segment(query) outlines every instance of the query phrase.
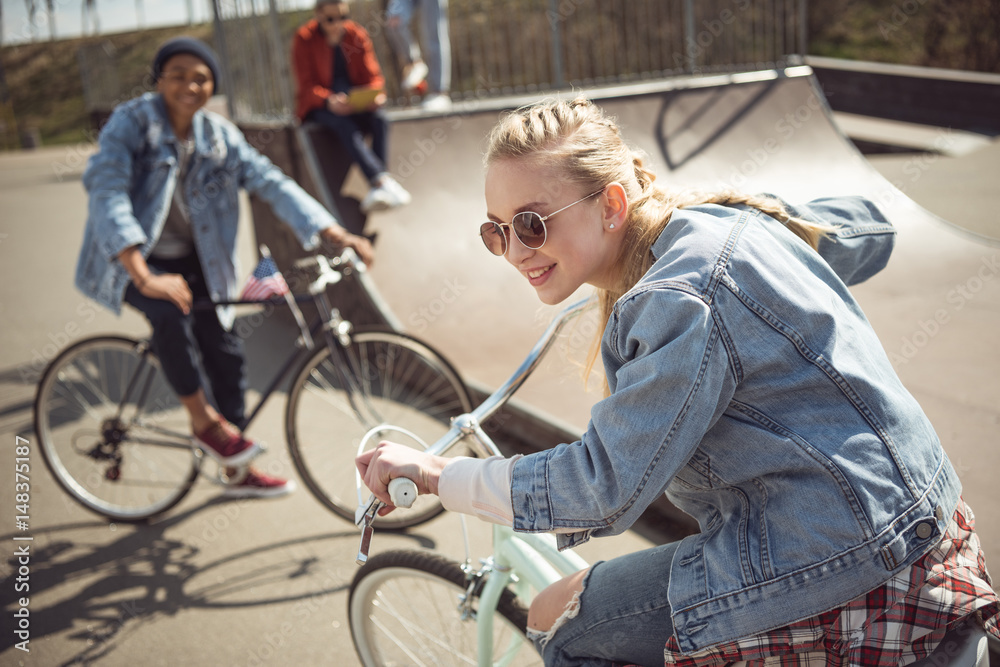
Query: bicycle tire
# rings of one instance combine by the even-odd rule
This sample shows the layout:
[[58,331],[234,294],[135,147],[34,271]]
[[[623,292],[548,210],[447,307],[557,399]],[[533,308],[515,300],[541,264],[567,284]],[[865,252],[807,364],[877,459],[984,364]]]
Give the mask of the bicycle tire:
[[[460,596],[465,595],[469,586],[466,575],[459,564],[430,551],[397,550],[376,554],[356,573],[349,590],[348,617],[355,649],[362,664],[368,667],[408,664],[444,666],[478,664],[477,647],[477,625],[475,612],[464,619],[459,609]],[[491,664],[497,664],[500,657],[511,645],[511,638],[520,637],[523,642],[506,665],[542,665],[542,659],[525,636],[527,611],[509,588],[501,594],[494,620],[494,655]],[[478,596],[474,594],[473,611],[478,610]]]
[[[305,484],[324,506],[353,523],[358,501],[354,463],[361,440],[369,431],[381,425],[406,428],[430,445],[449,430],[451,418],[471,410],[471,401],[465,384],[450,363],[428,345],[409,335],[383,330],[360,330],[353,334],[350,345],[337,349],[346,355],[346,360],[335,357],[328,346],[321,347],[305,361],[292,382],[286,409],[286,435],[294,465]],[[376,518],[375,525],[383,529],[397,530],[424,522],[444,511],[436,496],[420,496],[410,509],[397,509],[387,516]],[[421,445],[398,431],[387,429],[384,438],[422,449]],[[472,455],[467,448],[459,447],[448,455]],[[376,446],[383,437],[373,437],[368,448]],[[348,378],[342,375],[349,363],[353,367]],[[358,386],[360,393],[349,388],[351,382]],[[368,490],[363,488],[363,498],[368,499]]]
[[[172,509],[188,492],[199,472],[200,460],[190,443],[188,417],[151,352],[142,351],[140,341],[120,336],[97,336],[77,342],[63,350],[47,367],[37,387],[34,405],[34,428],[46,466],[61,487],[76,501],[89,510],[116,521],[137,522]],[[142,363],[147,369],[134,385],[130,382]],[[141,404],[134,400],[137,389],[142,395]]]

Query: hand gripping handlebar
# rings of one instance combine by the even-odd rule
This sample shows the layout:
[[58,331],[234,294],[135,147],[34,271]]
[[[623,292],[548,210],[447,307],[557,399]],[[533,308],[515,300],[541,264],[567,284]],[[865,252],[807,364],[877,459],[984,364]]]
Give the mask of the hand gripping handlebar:
[[[358,508],[355,522],[362,530],[361,541],[356,561],[360,566],[367,562],[371,539],[373,533],[372,524],[377,516],[378,512],[385,504],[378,500],[375,496],[371,495],[366,506]],[[401,477],[390,480],[388,490],[392,503],[395,507],[410,508],[418,495],[416,484],[408,478]]]

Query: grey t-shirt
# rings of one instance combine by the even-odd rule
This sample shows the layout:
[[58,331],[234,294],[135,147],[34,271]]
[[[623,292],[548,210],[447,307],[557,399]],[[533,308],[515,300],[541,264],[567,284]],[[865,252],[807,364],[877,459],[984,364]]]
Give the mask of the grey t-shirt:
[[177,183],[175,187],[169,211],[162,231],[159,238],[151,251],[150,256],[162,259],[176,259],[191,255],[194,251],[194,243],[188,209],[184,194],[183,184],[186,177],[191,156],[194,149],[194,142],[193,139],[186,141],[182,140],[177,142],[178,150],[179,174]]

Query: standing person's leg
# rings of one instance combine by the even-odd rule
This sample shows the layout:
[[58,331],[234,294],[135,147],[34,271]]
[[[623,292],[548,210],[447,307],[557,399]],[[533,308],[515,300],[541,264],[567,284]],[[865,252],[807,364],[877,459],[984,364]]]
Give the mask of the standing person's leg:
[[448,0],[420,0],[420,10],[426,60],[429,69],[428,78],[428,90],[430,94],[440,93],[445,95],[450,91],[451,71],[451,55],[449,31]]
[[413,8],[413,0],[389,0],[386,11],[386,34],[392,48],[400,57],[405,58],[404,67],[422,59],[419,45],[413,36],[410,24],[412,20]]

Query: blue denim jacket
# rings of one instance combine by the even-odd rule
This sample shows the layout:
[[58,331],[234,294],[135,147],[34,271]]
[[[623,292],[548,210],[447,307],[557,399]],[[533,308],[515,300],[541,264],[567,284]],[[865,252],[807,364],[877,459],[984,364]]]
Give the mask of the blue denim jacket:
[[[160,94],[148,93],[117,106],[99,136],[99,150],[90,158],[82,180],[89,194],[88,216],[74,283],[85,294],[118,314],[130,276],[115,257],[129,247],[139,245],[144,256],[148,256],[163,228],[178,179],[177,141],[166,114],[166,109]],[[330,213],[249,144],[237,127],[217,114],[200,109],[194,117],[193,130],[195,147],[183,187],[190,214],[194,239],[211,298],[219,300],[238,296],[236,242],[239,217],[238,191],[241,187],[271,205],[279,218],[288,223],[307,250],[319,244],[318,231],[337,223]],[[225,326],[232,324],[231,308],[219,313]]]
[[[612,395],[595,406],[583,440],[519,459],[513,468],[512,493],[515,529],[525,531],[574,530],[558,536],[563,547],[626,530],[661,493],[699,521],[701,533],[684,538],[675,555],[666,584],[679,646],[686,653],[811,617],[871,590],[920,557],[939,539],[959,499],[960,483],[929,421],[896,375],[874,331],[845,285],[863,281],[885,266],[894,241],[894,230],[872,203],[856,197],[818,200],[793,211],[801,217],[841,227],[816,253],[775,220],[753,209],[704,205],[678,211],[655,244],[653,268],[614,306],[601,347]],[[635,573],[655,583],[656,573]]]

